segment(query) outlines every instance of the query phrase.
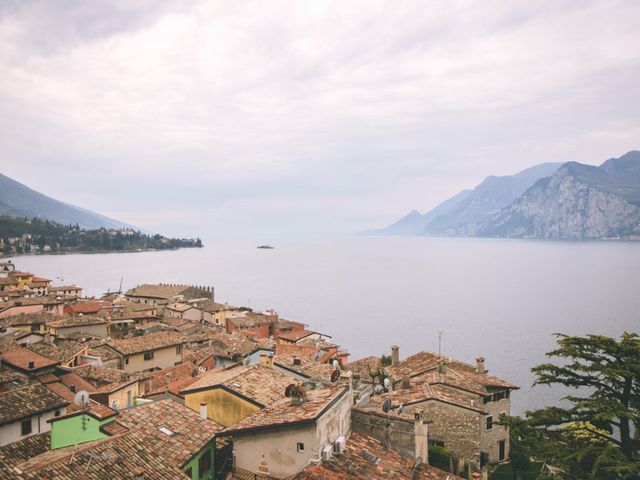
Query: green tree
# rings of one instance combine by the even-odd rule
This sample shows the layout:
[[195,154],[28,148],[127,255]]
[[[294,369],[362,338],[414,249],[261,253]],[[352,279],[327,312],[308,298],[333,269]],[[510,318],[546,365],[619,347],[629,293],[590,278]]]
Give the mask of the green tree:
[[582,337],[557,334],[558,348],[548,353],[547,357],[559,359],[558,363],[546,363],[531,369],[537,376],[536,385],[561,385],[577,392],[563,398],[568,402],[566,407],[553,406],[527,413],[527,419],[521,430],[527,433],[524,439],[524,451],[543,459],[560,468],[569,478],[592,479],[640,479],[640,442],[637,435],[640,430],[640,337],[633,333],[624,333],[619,340],[601,335],[589,335]]

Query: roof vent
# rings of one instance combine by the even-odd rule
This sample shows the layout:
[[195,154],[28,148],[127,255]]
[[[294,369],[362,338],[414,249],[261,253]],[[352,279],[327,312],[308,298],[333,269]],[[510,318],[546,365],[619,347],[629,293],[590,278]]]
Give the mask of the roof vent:
[[379,461],[379,457],[365,450],[362,450],[362,456],[368,461],[372,463],[377,464]]
[[301,364],[301,359],[297,357],[294,357],[293,360],[293,365],[300,366]]
[[158,430],[165,435],[171,437],[175,435],[175,432],[165,427],[159,427]]
[[29,361],[28,364],[28,368],[31,369],[35,368],[35,362],[33,361]]

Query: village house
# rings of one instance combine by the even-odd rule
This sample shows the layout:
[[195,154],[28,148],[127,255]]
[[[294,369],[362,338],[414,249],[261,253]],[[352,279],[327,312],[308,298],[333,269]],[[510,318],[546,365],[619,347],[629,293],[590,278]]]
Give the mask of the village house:
[[17,345],[24,347],[28,345],[33,343],[37,343],[41,342],[45,340],[45,336],[43,334],[35,332],[21,330],[10,327],[0,326],[0,338],[6,339],[10,339]]
[[210,371],[201,375],[198,380],[180,392],[184,397],[186,406],[198,412],[202,403],[206,404],[208,418],[212,419],[224,426],[229,426],[269,405],[274,402],[283,398],[286,387],[294,381],[292,377],[267,366],[257,364],[250,366],[234,366],[227,369]]
[[329,382],[335,369],[333,366],[326,363],[321,363],[309,357],[299,357],[296,355],[281,355],[271,359],[274,368],[299,380],[306,381],[313,380]]
[[69,317],[51,321],[47,323],[48,332],[53,337],[68,337],[73,334],[77,333],[89,336],[102,338],[107,337],[107,322],[104,318],[89,316],[79,316],[77,317]]
[[143,284],[131,289],[127,291],[125,295],[130,301],[152,306],[162,310],[169,304],[179,302],[184,300],[203,299],[211,298],[213,294],[213,287],[197,287],[185,285],[149,284]]
[[60,361],[53,360],[40,355],[26,348],[17,348],[3,353],[0,357],[0,365],[33,378],[54,372]]
[[455,453],[461,462],[466,461],[472,463],[475,469],[480,469],[487,464],[507,460],[509,455],[509,432],[507,427],[499,425],[500,415],[510,415],[510,392],[519,387],[498,378],[488,375],[484,358],[478,357],[475,366],[429,352],[420,352],[400,362],[398,347],[394,346],[392,350],[392,364],[387,370],[394,392],[372,397],[371,403],[374,407],[382,405],[386,399],[390,400],[394,409],[403,404],[403,410],[409,412],[421,408],[430,424],[431,440]]
[[58,344],[50,343],[45,341],[40,343],[31,344],[27,346],[29,350],[49,359],[57,361],[61,367],[75,367],[84,364],[84,358],[88,355],[89,349],[89,345],[77,342],[73,342]]
[[129,379],[101,386],[90,392],[91,399],[114,410],[118,410],[124,408],[130,408],[135,404],[135,400],[140,396],[140,381],[136,378],[129,378]]
[[75,285],[63,285],[59,286],[51,286],[48,291],[57,297],[61,297],[65,301],[77,299],[81,298],[82,288]]
[[0,320],[19,315],[38,314],[62,315],[63,311],[63,304],[60,300],[53,297],[45,296],[32,298],[20,297],[20,298],[0,303]]
[[237,468],[257,474],[266,474],[276,478],[285,478],[300,472],[314,459],[329,458],[337,444],[344,442],[350,431],[351,396],[349,386],[343,383],[305,392],[301,390],[291,390],[290,398],[285,398],[234,424],[219,434],[224,437],[231,437],[233,444],[233,465]]
[[68,402],[63,399],[38,381],[0,392],[0,447],[32,435],[50,431],[50,425],[46,420],[65,414]]
[[[349,479],[388,480],[462,480],[462,478],[429,465],[423,461],[416,463],[419,454],[404,456],[400,454],[378,440],[364,434],[354,432],[346,441],[343,446],[336,448],[328,460],[324,460],[318,464],[312,463],[299,474],[293,477],[293,480],[328,480]],[[416,429],[416,437],[420,430]]]
[[115,414],[104,406],[91,404],[85,413],[70,415],[54,420],[50,436],[52,450],[44,450],[45,435],[35,444],[22,443],[20,450],[5,448],[0,448],[0,471],[7,480],[22,479],[95,478],[104,478],[106,473],[110,478],[212,480],[215,476],[215,434],[223,427],[172,401],[158,401],[121,411]]
[[155,370],[177,365],[182,363],[182,351],[185,340],[183,335],[173,332],[161,332],[148,335],[107,341],[106,346],[119,356],[118,368],[128,372],[133,372]]

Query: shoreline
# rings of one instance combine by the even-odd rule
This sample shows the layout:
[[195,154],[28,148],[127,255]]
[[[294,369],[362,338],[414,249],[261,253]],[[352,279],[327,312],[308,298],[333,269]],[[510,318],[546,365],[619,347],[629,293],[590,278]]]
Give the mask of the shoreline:
[[194,247],[185,246],[183,247],[169,248],[157,249],[153,248],[129,250],[93,250],[89,251],[85,250],[57,252],[49,252],[23,253],[10,255],[0,254],[0,259],[7,258],[15,258],[31,256],[44,256],[81,254],[85,255],[100,254],[134,253],[156,252],[169,251],[175,251],[183,249],[195,249],[204,248],[204,246],[200,247]]

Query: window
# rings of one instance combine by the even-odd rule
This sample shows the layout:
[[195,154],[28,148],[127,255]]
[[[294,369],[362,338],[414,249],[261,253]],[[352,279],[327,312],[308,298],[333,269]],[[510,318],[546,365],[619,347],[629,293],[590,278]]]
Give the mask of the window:
[[182,346],[181,345],[177,345],[179,346],[176,346],[176,354],[181,354],[182,350]]
[[127,356],[125,359],[125,364],[128,365],[129,363],[129,359]]
[[486,419],[486,430],[492,430],[493,426],[493,416],[487,416]]
[[206,450],[202,455],[199,460],[199,478],[203,478],[210,469],[211,467],[211,454],[210,450]]
[[304,452],[305,448],[304,443],[298,442],[297,445],[297,452],[301,453]]
[[55,418],[56,417],[60,416],[61,413],[60,410],[56,410],[54,413]]
[[21,426],[21,435],[29,435],[32,431],[32,419],[30,418],[22,421]]
[[150,352],[145,352],[144,355],[144,359],[145,361],[152,360],[154,357],[154,352],[152,351]]
[[445,442],[441,440],[433,439],[428,439],[428,445],[431,446],[435,446],[444,448],[445,446]]
[[181,364],[183,363],[180,361],[176,362],[175,361],[174,366],[182,365]]
[[506,452],[506,441],[504,440],[502,440],[498,442],[499,454],[499,461],[503,461],[505,460]]

